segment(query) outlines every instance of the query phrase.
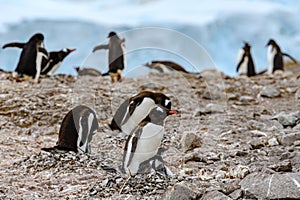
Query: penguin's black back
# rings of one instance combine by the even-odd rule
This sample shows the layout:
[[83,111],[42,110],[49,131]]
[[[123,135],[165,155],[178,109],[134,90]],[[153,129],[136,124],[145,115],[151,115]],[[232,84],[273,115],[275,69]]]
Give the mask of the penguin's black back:
[[36,70],[36,61],[38,48],[38,43],[44,40],[44,36],[42,34],[38,33],[31,37],[29,41],[23,46],[23,49],[21,53],[17,67],[15,71],[22,75],[24,74],[30,76],[35,77],[37,71]]

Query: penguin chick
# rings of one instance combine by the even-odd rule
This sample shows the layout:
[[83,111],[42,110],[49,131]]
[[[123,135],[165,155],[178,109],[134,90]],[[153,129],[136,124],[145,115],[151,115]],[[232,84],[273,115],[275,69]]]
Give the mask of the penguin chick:
[[93,135],[97,132],[98,128],[98,123],[96,115],[94,111],[90,108],[86,106],[79,105],[67,113],[63,120],[59,131],[59,135],[57,145],[52,148],[44,148],[41,150],[49,151],[57,149],[62,150],[87,153],[91,153],[91,149],[90,144]]
[[149,162],[156,159],[152,159],[158,154],[158,152],[164,133],[164,120],[170,115],[178,113],[176,110],[171,110],[159,105],[152,109],[145,119],[137,126],[127,138],[124,150],[123,159],[123,167],[125,172],[134,175],[142,171],[143,166],[145,165],[145,161],[149,160],[148,161],[150,165],[154,163]]
[[245,74],[249,77],[257,75],[256,74],[255,68],[253,60],[251,53],[251,47],[249,43],[248,42],[244,42],[244,46],[240,51],[238,55],[238,64],[236,70],[239,74]]
[[158,105],[160,105],[166,108],[171,109],[171,102],[170,98],[165,95],[161,93],[157,93],[148,91],[143,91],[138,94],[124,101],[117,110],[109,126],[113,130],[117,130],[121,131],[126,134],[130,134],[133,129],[147,116],[152,109]]

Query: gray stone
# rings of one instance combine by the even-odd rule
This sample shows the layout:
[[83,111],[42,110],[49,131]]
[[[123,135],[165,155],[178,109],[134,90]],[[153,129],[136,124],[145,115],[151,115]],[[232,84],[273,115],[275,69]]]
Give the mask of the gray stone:
[[223,95],[225,98],[225,94],[221,93],[223,92],[218,89],[212,90],[207,89],[204,93],[203,92],[202,98],[212,100],[217,100],[222,98]]
[[284,135],[280,137],[279,136],[279,141],[281,145],[288,146],[292,145],[296,140],[300,140],[300,132],[294,132],[296,133],[291,133]]
[[196,194],[187,187],[182,184],[176,184],[171,191],[168,192],[164,198],[161,199],[165,200],[190,200],[195,198]]
[[292,170],[292,165],[290,160],[285,160],[280,162],[269,166],[269,168],[277,172],[291,172]]
[[244,193],[244,197],[248,198],[250,197],[260,199],[300,199],[300,173],[289,173],[281,174],[277,173],[273,174],[259,173],[256,172],[249,175],[240,182],[241,188]]
[[272,119],[276,119],[281,124],[285,127],[289,126],[293,127],[297,125],[298,123],[299,125],[300,119],[300,111],[296,111],[298,112],[288,113],[286,113],[282,112],[274,116]]
[[260,94],[261,96],[270,98],[277,97],[280,95],[280,92],[276,87],[272,86],[265,86],[261,89]]
[[296,99],[300,99],[300,87],[295,93],[295,97]]
[[271,137],[268,141],[268,145],[271,146],[275,146],[279,145],[278,141],[274,136],[272,139]]
[[231,200],[231,198],[222,193],[218,191],[211,191],[209,192],[208,192],[202,196],[203,197],[199,200]]
[[202,140],[196,133],[192,132],[184,132],[181,140],[182,149],[185,151],[188,151],[198,147],[201,147],[202,141]]
[[240,199],[242,197],[243,193],[241,189],[237,189],[239,190],[236,190],[230,194],[229,193],[229,197],[233,199],[234,200]]

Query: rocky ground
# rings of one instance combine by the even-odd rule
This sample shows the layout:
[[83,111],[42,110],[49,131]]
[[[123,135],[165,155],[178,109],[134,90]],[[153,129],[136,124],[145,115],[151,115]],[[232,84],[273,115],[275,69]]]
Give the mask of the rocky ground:
[[[125,80],[120,83],[111,84],[109,79],[98,77],[75,77],[64,75],[58,75],[51,77],[43,77],[39,83],[35,84],[30,80],[15,82],[9,73],[0,72],[0,198],[7,199],[154,199],[300,199],[300,75],[289,71],[249,78],[244,76],[228,77],[216,71],[209,70],[197,75],[175,74],[152,74],[148,76]],[[173,108],[180,110],[182,115],[170,116],[165,123],[165,135],[162,146],[166,149],[163,155],[166,164],[174,174],[174,177],[166,177],[159,174],[142,174],[132,177],[108,169],[108,167],[116,168],[121,164],[122,154],[125,138],[120,134],[109,129],[108,124],[118,106],[127,98],[143,90],[147,90],[163,92],[172,98]],[[42,147],[55,146],[61,121],[69,110],[79,104],[88,105],[96,111],[100,127],[92,142],[92,155],[87,155],[63,152],[51,153],[40,151]]]

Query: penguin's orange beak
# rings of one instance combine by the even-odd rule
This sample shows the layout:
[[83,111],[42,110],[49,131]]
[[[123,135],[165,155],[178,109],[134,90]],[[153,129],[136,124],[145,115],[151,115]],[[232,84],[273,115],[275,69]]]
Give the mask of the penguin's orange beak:
[[73,52],[76,51],[76,48],[72,49],[69,49],[69,52]]
[[175,110],[169,110],[167,114],[170,115],[177,114],[181,113],[179,111]]

